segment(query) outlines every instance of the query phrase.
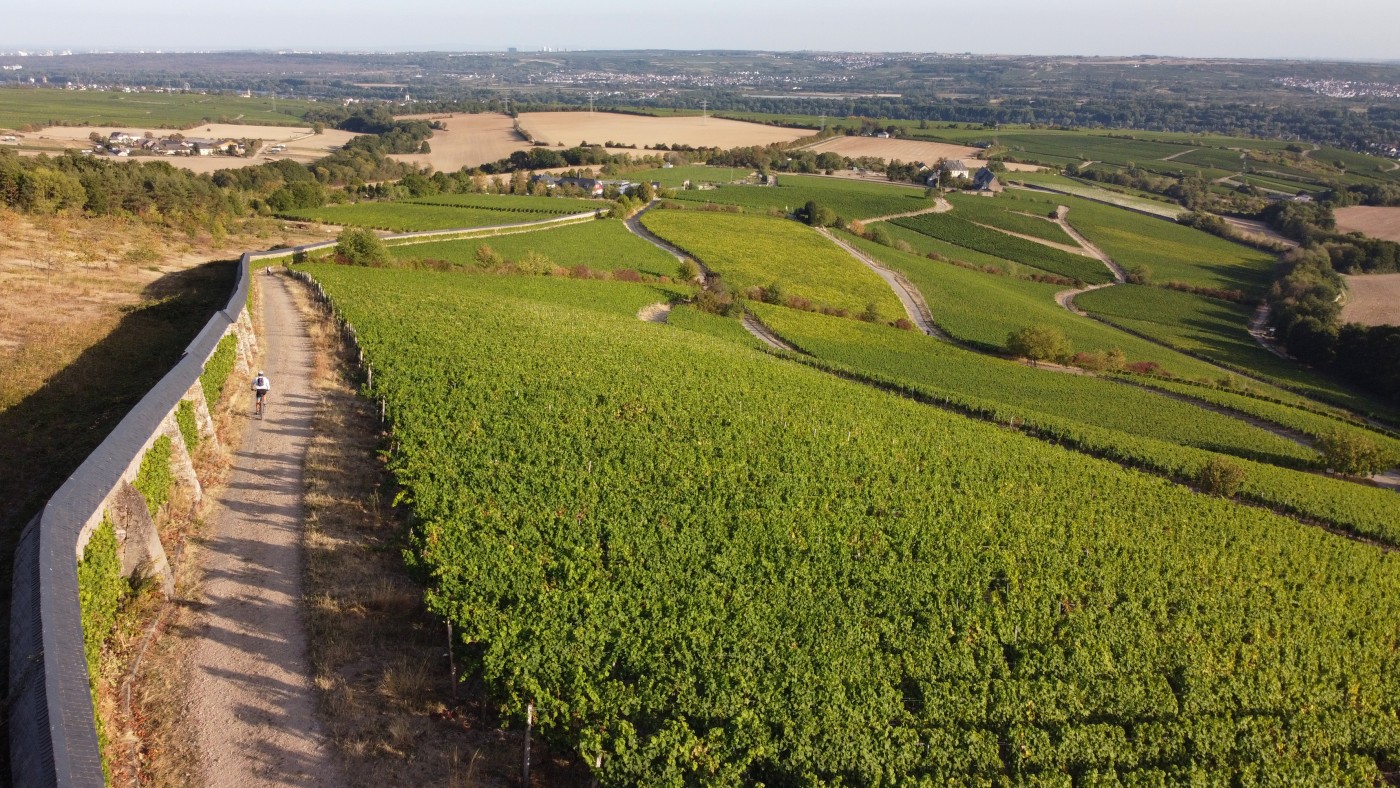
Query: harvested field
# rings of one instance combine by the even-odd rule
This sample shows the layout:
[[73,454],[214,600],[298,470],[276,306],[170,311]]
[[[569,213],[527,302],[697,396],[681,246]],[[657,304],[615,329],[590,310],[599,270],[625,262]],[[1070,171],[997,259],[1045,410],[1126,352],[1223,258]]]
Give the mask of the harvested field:
[[1360,232],[1370,237],[1400,242],[1400,207],[1352,206],[1334,210],[1338,230],[1345,232]]
[[400,120],[440,120],[447,126],[445,131],[436,131],[428,142],[431,152],[427,154],[405,154],[391,156],[397,160],[411,162],[419,166],[430,166],[439,171],[454,172],[464,167],[474,167],[510,156],[514,151],[529,149],[529,145],[514,132],[511,117],[502,114],[432,113],[428,114],[401,116]]
[[712,146],[722,148],[787,142],[809,135],[810,131],[757,124],[711,117],[651,117],[599,112],[544,112],[523,114],[520,118],[521,126],[538,139],[553,144],[561,141],[568,147],[583,141],[599,144],[609,141],[630,145],[682,144],[694,146]]
[[1341,317],[1343,322],[1354,322],[1369,325],[1400,325],[1400,273],[1343,276],[1349,292],[1348,299],[1342,310]]
[[[920,161],[932,165],[941,158],[961,159],[971,167],[985,165],[978,148],[952,144],[913,140],[883,139],[871,137],[835,137],[807,148],[816,152],[831,151],[850,158],[868,156],[905,162]],[[1038,165],[1006,163],[1007,169],[1013,171],[1033,171],[1043,169]]]

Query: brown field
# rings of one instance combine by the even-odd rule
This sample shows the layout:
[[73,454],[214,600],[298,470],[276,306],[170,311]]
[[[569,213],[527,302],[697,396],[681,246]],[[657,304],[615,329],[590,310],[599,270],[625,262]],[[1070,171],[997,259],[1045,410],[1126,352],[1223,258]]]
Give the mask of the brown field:
[[808,131],[709,117],[651,117],[599,112],[544,112],[523,114],[520,118],[521,125],[538,139],[553,144],[562,142],[568,147],[583,141],[598,144],[609,141],[630,145],[679,144],[725,148],[790,141],[809,135]]
[[[143,161],[160,160],[190,171],[204,173],[264,163],[269,160],[286,158],[305,163],[318,159],[339,148],[356,135],[349,132],[328,129],[318,136],[308,127],[271,126],[232,124],[208,124],[181,131],[185,136],[215,138],[225,137],[259,139],[263,140],[263,150],[275,144],[284,144],[285,152],[269,155],[262,153],[249,158],[218,156],[144,156],[110,159],[114,161],[138,160]],[[124,131],[139,135],[150,130],[157,138],[172,132],[167,130],[109,126],[99,127],[71,127],[57,126],[26,134],[18,141],[21,155],[59,152],[65,149],[85,149],[90,147],[89,136],[94,131],[105,137],[112,131]]]
[[1353,322],[1369,325],[1400,325],[1400,273],[1343,276],[1349,292],[1348,299],[1342,310],[1341,317],[1343,322]]
[[1352,206],[1343,208],[1335,209],[1336,224],[1338,229],[1344,232],[1360,232],[1371,237],[1400,242],[1400,207]]
[[392,158],[422,166],[430,166],[439,171],[454,172],[464,167],[474,167],[506,157],[516,151],[530,147],[514,133],[511,117],[499,114],[435,113],[431,114],[400,116],[402,120],[422,119],[441,120],[447,127],[445,131],[436,131],[428,142],[431,152],[427,154],[395,154]]
[[[867,156],[904,162],[920,161],[932,165],[940,158],[961,159],[970,167],[980,166],[985,163],[979,149],[967,146],[935,142],[864,137],[836,137],[821,142],[806,149],[818,152],[831,151],[850,158]],[[1033,171],[1043,169],[1036,165],[1005,163],[1006,168],[1011,171]]]

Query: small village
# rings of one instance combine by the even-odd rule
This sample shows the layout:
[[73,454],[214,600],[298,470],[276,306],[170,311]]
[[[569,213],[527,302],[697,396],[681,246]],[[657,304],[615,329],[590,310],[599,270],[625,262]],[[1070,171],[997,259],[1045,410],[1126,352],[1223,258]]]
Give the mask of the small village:
[[[261,141],[227,137],[207,138],[187,137],[178,133],[160,137],[151,132],[136,134],[124,131],[112,131],[105,138],[98,132],[91,133],[92,148],[83,152],[95,155],[107,155],[121,157],[137,155],[184,156],[208,156],[219,155],[243,157],[256,153],[261,146]],[[283,145],[273,145],[267,149],[266,153],[277,153],[285,149]]]

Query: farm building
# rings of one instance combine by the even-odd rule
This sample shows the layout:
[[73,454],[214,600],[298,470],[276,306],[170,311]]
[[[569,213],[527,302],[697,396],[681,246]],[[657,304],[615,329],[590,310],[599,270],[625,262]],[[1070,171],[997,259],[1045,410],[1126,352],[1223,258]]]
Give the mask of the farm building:
[[973,188],[979,191],[992,192],[1001,192],[1003,188],[994,172],[987,167],[983,167],[977,171],[973,179]]

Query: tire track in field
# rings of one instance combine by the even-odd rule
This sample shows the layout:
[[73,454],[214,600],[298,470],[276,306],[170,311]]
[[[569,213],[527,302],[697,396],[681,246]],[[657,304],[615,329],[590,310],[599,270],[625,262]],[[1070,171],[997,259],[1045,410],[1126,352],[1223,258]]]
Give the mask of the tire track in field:
[[753,336],[771,348],[777,350],[783,350],[800,353],[799,349],[785,341],[778,335],[766,326],[759,318],[745,309],[741,319],[742,326]]

